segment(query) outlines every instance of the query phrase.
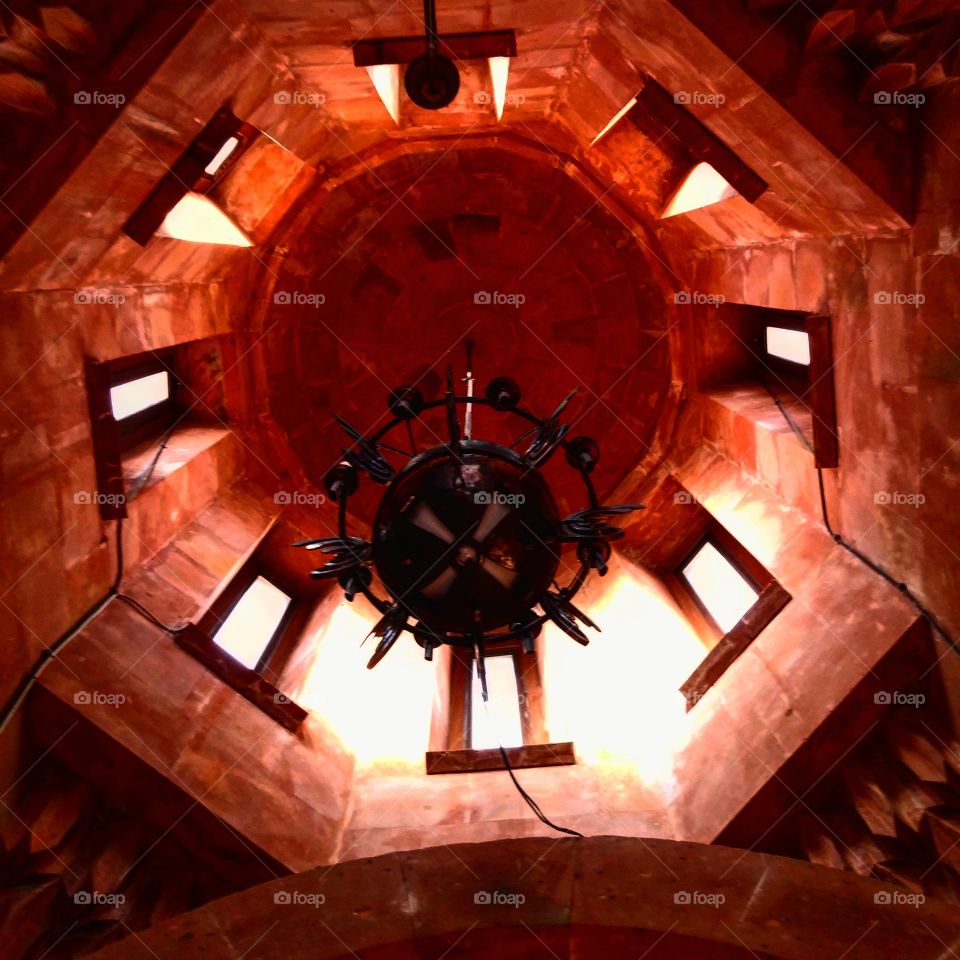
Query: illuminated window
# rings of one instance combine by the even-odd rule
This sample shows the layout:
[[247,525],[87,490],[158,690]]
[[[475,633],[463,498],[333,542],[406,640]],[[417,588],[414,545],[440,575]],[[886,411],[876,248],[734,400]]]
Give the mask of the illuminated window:
[[725,178],[707,162],[700,162],[693,167],[668,201],[660,218],[664,219],[712,205],[738,196],[737,190],[729,184]]
[[378,95],[395,123],[400,124],[400,64],[376,64],[366,67],[367,71]]
[[264,577],[259,575],[242,594],[212,637],[216,644],[249,669],[256,669],[276,636],[291,603],[291,597]]
[[810,342],[809,335],[803,330],[785,328],[773,326],[765,326],[765,350],[770,355],[799,365],[810,366]]
[[120,421],[163,403],[170,398],[170,379],[168,371],[164,370],[143,376],[112,386],[110,390],[110,399],[113,416]]
[[215,203],[205,196],[195,193],[186,193],[168,213],[157,231],[156,235],[190,242],[245,247],[252,246],[252,242],[225,212]]
[[728,633],[754,604],[760,593],[745,576],[709,538],[693,554],[680,569],[680,574],[686,581],[698,602],[723,633]]
[[175,424],[179,415],[177,405],[179,380],[175,373],[176,349],[168,349],[160,352],[150,352],[106,362],[103,366],[106,381],[99,389],[104,393],[97,400],[97,406],[112,415],[113,430],[121,451],[127,451],[145,442],[154,440]]
[[147,245],[155,235],[192,242],[237,246],[251,246],[252,242],[219,206],[205,195],[227,175],[258,135],[256,128],[236,117],[228,107],[217,111],[123,226],[125,234],[140,245]]
[[516,660],[511,654],[485,658],[485,666],[488,700],[483,701],[481,686],[475,662],[472,667],[472,682],[470,694],[470,748],[475,749],[495,749],[499,746],[510,747],[523,745],[524,741],[521,713],[521,694],[518,681]]
[[633,97],[618,111],[596,135],[589,146],[593,146],[606,136],[609,131],[613,129],[626,114],[638,103],[638,97]]
[[223,164],[240,143],[239,137],[231,136],[224,143],[212,160],[208,163],[204,169],[204,173],[210,176],[214,176]]

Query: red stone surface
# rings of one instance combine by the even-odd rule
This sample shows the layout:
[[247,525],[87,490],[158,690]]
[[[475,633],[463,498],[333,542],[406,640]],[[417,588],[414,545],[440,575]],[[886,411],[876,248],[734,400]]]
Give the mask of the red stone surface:
[[[645,951],[647,956],[728,960],[750,956],[796,960],[833,960],[844,953],[855,960],[890,960],[905,956],[933,960],[956,939],[957,908],[931,900],[916,906],[883,902],[890,889],[879,882],[778,858],[719,847],[608,836],[579,840],[512,840],[442,847],[351,862],[287,878],[229,897],[95,954],[97,960],[175,956],[229,957],[246,950],[251,957],[423,957],[454,950],[458,956],[532,956],[545,950],[556,957],[634,957]],[[484,904],[483,893],[511,899]]]
[[[201,11],[21,2],[0,13],[0,108],[8,134],[0,150],[0,484],[4,503],[0,560],[0,696],[13,695],[45,649],[105,593],[115,574],[114,529],[83,496],[95,485],[82,363],[181,344],[201,399],[124,523],[124,588],[168,623],[202,614],[257,544],[283,573],[308,585],[309,558],[287,548],[298,537],[332,530],[331,503],[280,511],[279,494],[314,494],[343,442],[330,420],[339,411],[365,430],[383,418],[386,390],[406,379],[436,396],[445,364],[474,338],[481,381],[510,372],[540,413],[580,385],[571,420],[602,442],[598,488],[651,504],[621,546],[659,577],[709,517],[721,522],[795,598],[693,710],[664,775],[646,780],[618,754],[563,769],[523,771],[523,781],[553,816],[589,832],[752,842],[880,718],[877,685],[944,679],[944,717],[960,717],[956,659],[931,667],[927,635],[904,597],[842,551],[823,530],[814,461],[746,373],[736,304],[828,313],[833,325],[841,467],[823,478],[833,526],[915,593],[954,636],[960,628],[957,400],[958,93],[947,3],[819,4],[787,13],[780,2],[606,4],[457,4],[443,8],[444,30],[515,27],[519,48],[502,125],[477,95],[489,86],[482,63],[465,66],[461,99],[444,114],[405,109],[395,128],[348,54],[352,38],[420,30],[411,10],[374,11],[348,1],[318,13],[286,0],[219,0]],[[122,769],[112,795],[143,800],[133,786],[144,768],[202,809],[190,838],[211,862],[231,863],[212,822],[288,869],[434,844],[547,833],[501,774],[429,779],[401,763],[358,769],[317,705],[301,739],[293,738],[116,600],[50,664],[2,737],[4,791],[81,715],[75,779],[110,785],[98,747]],[[200,247],[165,239],[138,248],[120,228],[216,109],[225,103],[265,133],[214,194],[258,243],[254,249]],[[630,123],[591,147],[593,137],[638,88],[644,74],[691,100],[688,109],[770,184],[755,206],[741,198],[663,222],[655,218],[690,163],[684,144],[655,142]],[[629,611],[576,661],[549,636],[540,660],[582,680],[600,707],[606,690],[637,696],[613,651],[663,658],[680,615],[654,576]],[[122,841],[91,853],[73,835],[89,820],[78,786],[38,804],[34,853],[54,873],[57,859],[114,883],[129,854]],[[703,952],[706,921],[671,931],[662,942],[616,923],[602,935],[586,911],[557,926],[538,914],[528,926],[559,954]],[[65,930],[58,887],[32,878],[10,900],[16,934]],[[837,838],[815,825],[809,847],[840,868],[880,843],[848,829],[849,807],[824,803],[817,813],[838,817]],[[466,928],[420,929],[398,908],[377,947],[441,955]],[[951,818],[904,801],[896,815],[945,859]],[[807,875],[796,872],[774,897],[757,885],[749,908],[766,921],[787,913]],[[153,897],[148,884],[130,901],[173,915],[188,905],[169,888]],[[524,951],[483,923],[462,950]],[[872,102],[879,83],[928,97],[922,109]],[[74,91],[123,89],[125,104],[85,112]],[[4,849],[19,868],[31,849],[21,829],[3,817]],[[523,293],[522,309],[473,304],[479,290]],[[128,709],[74,703],[88,689],[124,694]],[[547,469],[565,507],[581,504],[558,462]],[[918,875],[877,859],[870,870],[910,889]],[[925,956],[895,940],[918,914],[899,912],[888,955]],[[233,953],[261,954],[273,942],[246,928]],[[827,917],[869,921],[872,904],[846,901]],[[212,955],[228,950],[208,916],[196,936]],[[758,956],[788,949],[768,929],[747,943]],[[300,650],[285,679],[303,682],[316,651]],[[883,956],[837,936],[830,956]],[[278,304],[282,292],[324,295],[319,307]],[[687,308],[675,293],[727,300],[726,307]],[[635,730],[637,744],[674,733],[651,721]],[[622,748],[628,724],[605,717],[610,742]],[[955,723],[937,749],[948,781]],[[878,802],[900,803],[899,784],[883,781]],[[324,603],[310,624],[318,632],[339,604]],[[592,904],[614,916],[628,892]],[[368,492],[351,508],[362,522],[373,502]],[[127,463],[132,474],[152,455],[141,448]],[[743,946],[729,939],[714,955],[734,957]],[[950,890],[938,863],[929,882]],[[834,930],[817,915],[804,930]],[[344,632],[323,643],[358,644]],[[439,418],[419,438],[443,434]],[[610,599],[593,583],[590,602]]]

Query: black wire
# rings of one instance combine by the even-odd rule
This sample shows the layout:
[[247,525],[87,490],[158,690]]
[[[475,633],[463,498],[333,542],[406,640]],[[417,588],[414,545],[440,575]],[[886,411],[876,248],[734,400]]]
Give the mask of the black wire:
[[559,832],[573,836],[583,838],[583,834],[573,829],[560,826],[554,823],[547,817],[534,799],[526,792],[517,779],[510,764],[506,750],[502,745],[498,745],[501,756],[506,769],[516,789],[541,822]]
[[[834,530],[830,522],[826,498],[823,468],[815,464],[818,477],[819,495],[823,524],[835,542],[904,595],[951,649],[960,656],[960,647],[939,623],[933,615],[918,599],[905,582],[899,581],[874,561],[850,543],[839,533]],[[813,454],[813,448],[807,440],[798,426],[769,385],[765,383],[768,391],[793,432],[801,439],[808,450]]]
[[[53,658],[90,622],[114,599],[123,600],[155,626],[172,634],[182,632],[189,624],[172,627],[165,624],[134,598],[119,591],[123,575],[123,558],[122,525],[124,517],[119,517],[116,522],[116,572],[112,582],[105,595],[97,601],[40,654],[29,673],[25,675],[15,691],[7,701],[0,718],[1,731],[38,678],[47,661]],[[172,426],[161,438],[157,451],[142,478],[139,487],[130,493],[131,498],[144,487],[153,474],[160,456],[174,428]]]

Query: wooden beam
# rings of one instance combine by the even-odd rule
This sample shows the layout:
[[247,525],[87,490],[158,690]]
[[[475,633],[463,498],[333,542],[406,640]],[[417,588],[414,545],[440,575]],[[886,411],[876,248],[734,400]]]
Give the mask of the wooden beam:
[[[504,30],[442,35],[439,39],[438,52],[452,60],[481,60],[493,57],[516,57],[517,53],[515,30]],[[353,44],[354,65],[360,67],[388,64],[405,64],[426,53],[425,35],[411,36],[371,39],[358,41]]]
[[687,701],[687,710],[691,709],[790,600],[791,596],[777,581],[771,581],[762,591],[754,604],[741,619],[711,650],[686,682],[680,688]]
[[767,189],[767,183],[741,160],[739,156],[681,104],[664,88],[650,77],[646,77],[644,84],[637,96],[637,102],[627,115],[628,119],[655,141],[665,137],[673,138],[696,162],[707,162],[749,202],[754,203]]
[[812,415],[815,464],[821,468],[836,468],[839,463],[839,453],[830,317],[825,315],[811,315],[806,318],[805,327],[810,342],[810,362],[809,373],[810,383],[808,399]]
[[[506,769],[499,749],[473,750],[431,751],[426,754],[426,774],[463,773]],[[524,768],[576,764],[573,742],[535,744],[505,748],[511,768]]]

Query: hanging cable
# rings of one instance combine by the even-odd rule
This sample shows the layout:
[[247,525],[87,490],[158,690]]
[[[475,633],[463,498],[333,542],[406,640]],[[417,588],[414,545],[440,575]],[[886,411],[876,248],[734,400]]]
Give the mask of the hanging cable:
[[583,834],[573,829],[560,826],[554,823],[547,817],[534,799],[526,792],[517,779],[508,758],[507,752],[503,746],[499,744],[499,750],[506,769],[514,785],[521,796],[542,823],[559,832],[582,838]]
[[[122,517],[116,520],[116,572],[113,580],[105,595],[95,603],[56,640],[39,655],[32,668],[24,677],[5,705],[0,720],[0,733],[4,729],[39,678],[49,661],[53,659],[115,599],[125,602],[156,627],[172,634],[181,632],[188,627],[187,623],[172,627],[165,624],[134,598],[120,592],[123,570]],[[142,489],[151,477],[174,428],[170,428],[162,437],[157,451],[135,490],[131,492],[130,498]]]
[[[826,498],[823,468],[815,464],[818,480],[820,504],[823,524],[833,540],[872,571],[898,590],[916,609],[924,618],[930,626],[956,654],[960,655],[960,647],[941,625],[934,616],[918,599],[906,583],[898,580],[833,529],[830,521]],[[807,450],[814,454],[812,446],[784,405],[775,394],[768,383],[764,381],[767,390],[793,432],[800,438]]]
[[[546,816],[537,802],[529,795],[516,778],[506,750],[500,741],[500,737],[498,733],[498,748],[506,770],[513,784],[522,798],[542,823],[554,830],[573,836],[582,838],[583,834],[575,830],[557,825]],[[483,708],[487,713],[488,720],[490,720],[489,703],[484,684],[483,691]]]

